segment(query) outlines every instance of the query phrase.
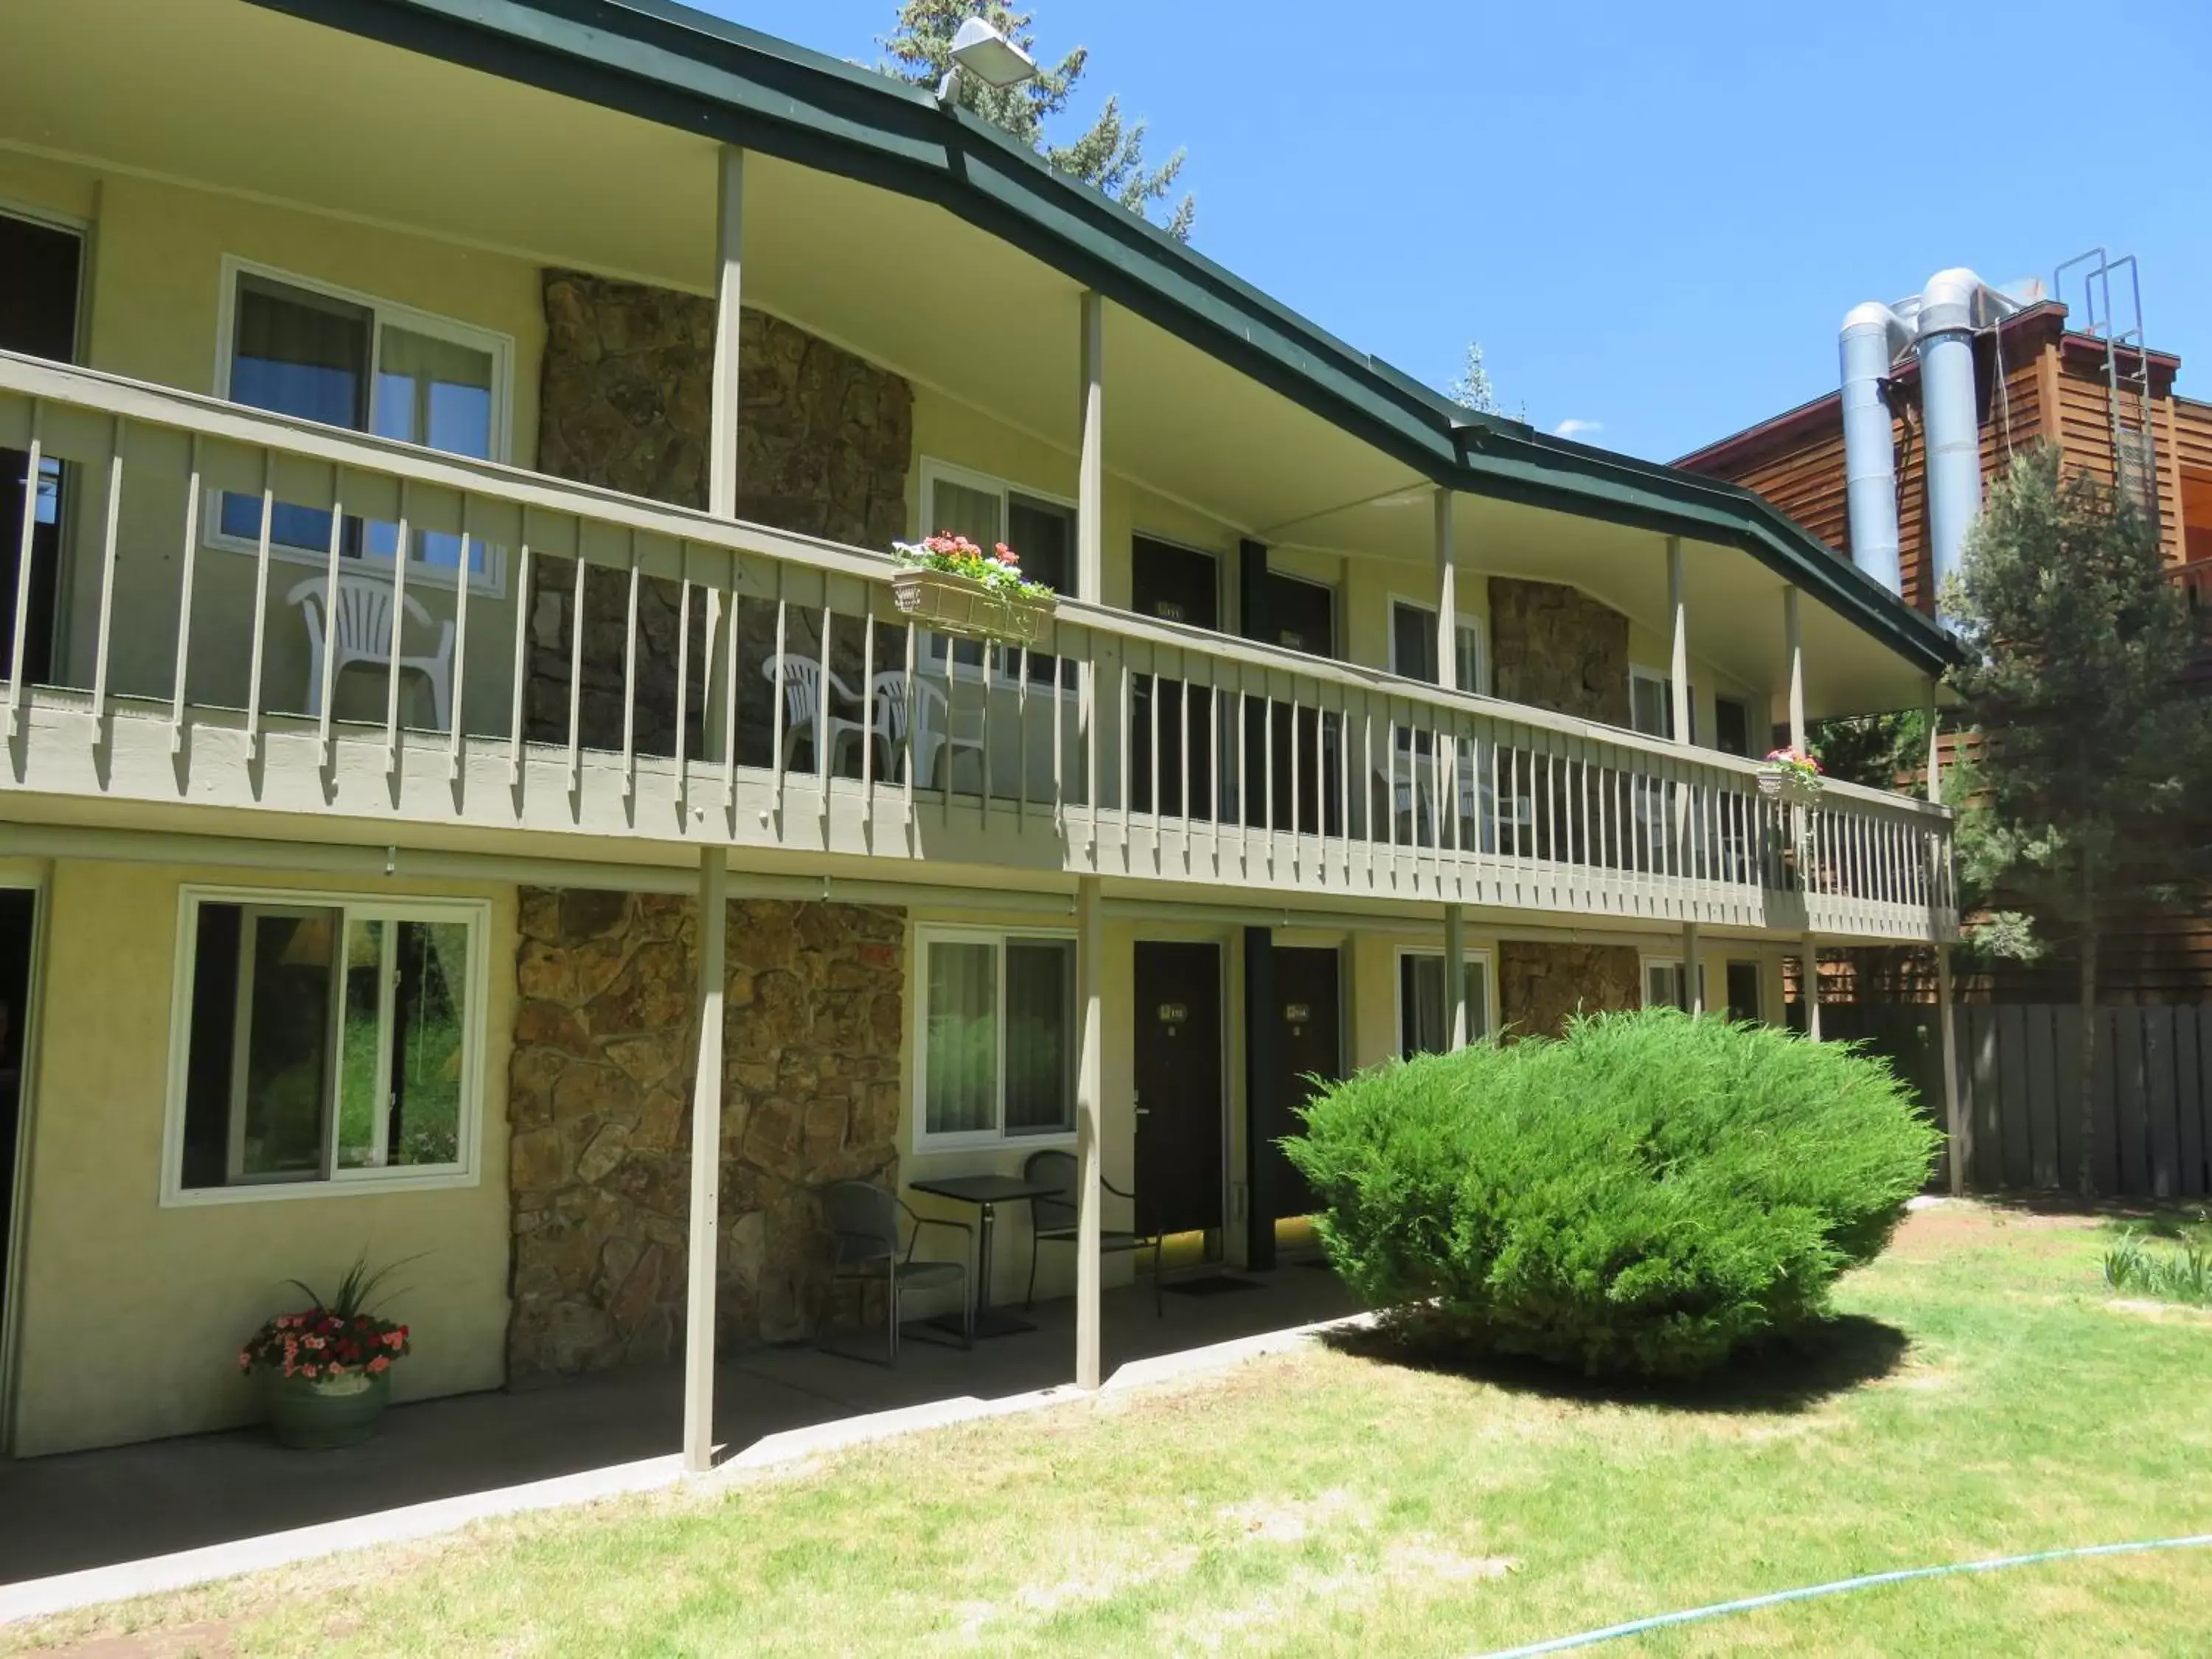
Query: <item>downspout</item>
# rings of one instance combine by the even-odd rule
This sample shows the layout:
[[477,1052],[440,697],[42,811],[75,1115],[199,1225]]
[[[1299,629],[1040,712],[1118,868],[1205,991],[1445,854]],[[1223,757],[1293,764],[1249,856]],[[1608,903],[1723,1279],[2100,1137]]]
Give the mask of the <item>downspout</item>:
[[1902,594],[1902,574],[1892,413],[1887,397],[1892,365],[1911,348],[1914,336],[1911,325],[1887,305],[1869,301],[1853,308],[1844,319],[1840,335],[1841,392],[1850,546],[1853,561],[1893,593]]
[[1981,504],[1980,422],[1975,381],[1973,336],[2018,308],[1966,268],[1939,271],[1925,285],[1917,317],[1917,345],[1927,445],[1928,532],[1930,572],[1936,594],[1960,565],[1964,544]]

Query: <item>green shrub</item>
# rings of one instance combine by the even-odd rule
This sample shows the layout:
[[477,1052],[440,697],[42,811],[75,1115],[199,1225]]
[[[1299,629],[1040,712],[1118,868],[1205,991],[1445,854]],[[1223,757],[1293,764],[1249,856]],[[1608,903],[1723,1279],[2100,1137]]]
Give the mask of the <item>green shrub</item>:
[[1317,1229],[1336,1270],[1362,1297],[1460,1346],[1523,1354],[1601,1373],[1690,1376],[1717,1366],[1741,1347],[1825,1317],[1834,1278],[1878,1254],[1929,1174],[1938,1137],[1885,1065],[1840,1044],[1813,1044],[1775,1029],[1656,1010],[1577,1019],[1563,1039],[1485,1045],[1371,1069],[1324,1091],[1305,1111],[1306,1133],[1284,1144],[1322,1206]]
[[2143,1243],[2136,1228],[2130,1226],[2104,1257],[2105,1279],[2109,1288],[2197,1306],[2212,1307],[2212,1244],[2186,1236],[2175,1250],[2153,1249]]

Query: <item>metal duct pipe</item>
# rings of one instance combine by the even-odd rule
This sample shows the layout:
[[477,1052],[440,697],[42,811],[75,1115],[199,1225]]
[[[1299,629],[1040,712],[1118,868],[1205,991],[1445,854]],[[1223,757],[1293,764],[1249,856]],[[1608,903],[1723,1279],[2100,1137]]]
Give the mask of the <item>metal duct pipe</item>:
[[1973,335],[2019,307],[1966,268],[1953,268],[1935,274],[1923,289],[1917,316],[1917,343],[1927,448],[1929,546],[1930,571],[1937,592],[1960,566],[1965,541],[1981,505],[1980,422],[1974,374]]
[[1870,301],[1854,307],[1844,319],[1839,337],[1842,406],[1850,544],[1853,561],[1894,594],[1902,592],[1900,538],[1896,495],[1895,450],[1887,390],[1892,364],[1911,348],[1915,336],[1911,324],[1887,306]]

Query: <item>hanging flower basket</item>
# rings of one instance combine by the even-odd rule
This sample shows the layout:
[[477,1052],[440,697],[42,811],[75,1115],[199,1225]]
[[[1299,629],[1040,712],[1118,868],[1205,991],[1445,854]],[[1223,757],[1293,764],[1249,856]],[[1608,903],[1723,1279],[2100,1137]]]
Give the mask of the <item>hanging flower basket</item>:
[[1762,797],[1792,805],[1811,805],[1817,798],[1822,787],[1821,770],[1816,759],[1787,747],[1771,751],[1765,757],[1755,779]]
[[903,567],[891,579],[894,600],[900,612],[940,633],[1027,647],[1042,638],[1056,597],[1050,587],[1023,578],[1014,551],[1001,543],[989,553],[963,538],[939,534],[918,544],[895,544],[895,554]]

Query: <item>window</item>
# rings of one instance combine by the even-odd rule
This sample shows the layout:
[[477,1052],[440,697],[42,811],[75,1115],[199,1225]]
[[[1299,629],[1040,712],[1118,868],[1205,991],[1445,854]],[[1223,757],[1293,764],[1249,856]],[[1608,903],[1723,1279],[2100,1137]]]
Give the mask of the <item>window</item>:
[[1637,665],[1631,667],[1632,727],[1639,733],[1671,740],[1674,736],[1671,678]]
[[[1673,1006],[1687,1012],[1689,1004],[1682,961],[1679,958],[1645,957],[1644,963],[1644,1001],[1646,1007]],[[1705,983],[1703,963],[1698,968],[1698,988],[1702,1004]]]
[[[1393,672],[1433,684],[1441,683],[1437,667],[1437,608],[1395,599],[1391,609],[1390,665]],[[1455,630],[1455,690],[1479,693],[1486,689],[1485,629],[1481,619],[1461,615]]]
[[1716,723],[1716,747],[1723,753],[1747,757],[1751,752],[1749,708],[1742,700],[1717,696],[1715,704]]
[[1755,961],[1729,961],[1725,967],[1729,1020],[1734,1023],[1757,1022],[1762,1018],[1760,989],[1760,964]]
[[284,1189],[401,1181],[432,1185],[471,1177],[482,1012],[479,985],[483,907],[266,894],[187,892],[183,909],[167,1192],[183,1197],[228,1189]]
[[[986,550],[1002,541],[1016,551],[1024,576],[1070,597],[1077,597],[1076,514],[1072,505],[1015,489],[1002,481],[925,460],[923,469],[924,534],[947,533],[963,536]],[[1031,651],[1029,669],[1030,683],[1053,683],[1057,677],[1058,659]],[[977,641],[950,642],[953,661],[980,669],[986,647]],[[934,661],[945,661],[949,643],[943,635],[929,635],[927,654]],[[1012,665],[1001,659],[997,665],[1001,675],[1012,678]],[[992,647],[994,657],[1009,655]]]
[[[1445,960],[1442,953],[1406,950],[1399,955],[1399,1017],[1401,1054],[1407,1059],[1418,1054],[1443,1052],[1449,1045],[1449,1011],[1446,1005]],[[1489,960],[1486,952],[1468,951],[1463,957],[1469,1042],[1481,1041],[1490,1034],[1488,1000]]]
[[983,1143],[1071,1134],[1074,1127],[1075,1063],[1075,945],[1067,936],[948,933],[924,935],[917,1146]]
[[[240,404],[482,459],[504,459],[511,347],[506,337],[357,296],[347,295],[232,263],[225,268],[230,308],[223,363],[224,396]],[[331,526],[328,512],[279,501],[270,516],[271,549],[295,557],[327,557]],[[390,562],[398,550],[397,526],[348,519],[340,532],[342,556]],[[262,504],[256,495],[225,493],[220,499],[216,522],[220,536],[234,545],[258,545]],[[451,577],[459,561],[459,537],[447,532],[410,534],[410,568]],[[471,539],[469,576],[480,586],[496,586],[501,576],[498,550]]]

